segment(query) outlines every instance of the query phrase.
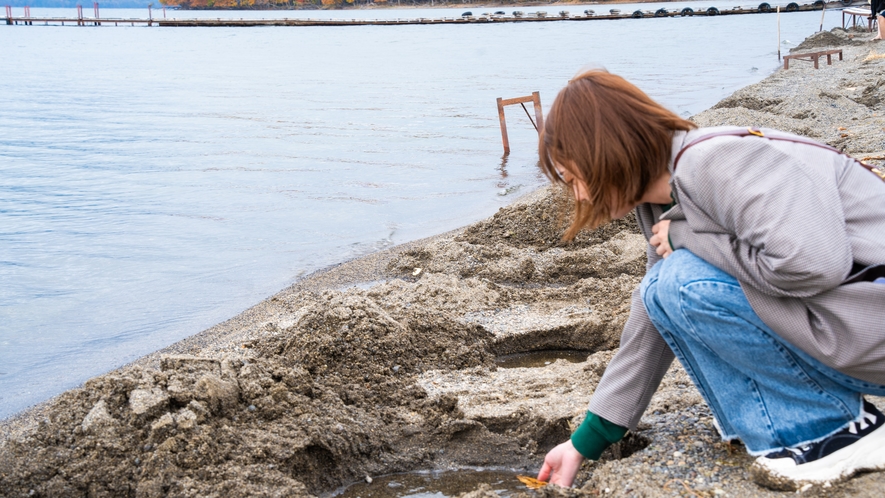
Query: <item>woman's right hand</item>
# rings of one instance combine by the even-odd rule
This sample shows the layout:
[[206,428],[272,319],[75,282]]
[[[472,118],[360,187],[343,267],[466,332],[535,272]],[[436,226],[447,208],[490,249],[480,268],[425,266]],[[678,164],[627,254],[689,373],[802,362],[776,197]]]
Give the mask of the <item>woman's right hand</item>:
[[538,480],[545,481],[565,487],[571,486],[584,459],[584,458],[574,447],[570,439],[552,449],[546,456],[542,467],[538,475]]

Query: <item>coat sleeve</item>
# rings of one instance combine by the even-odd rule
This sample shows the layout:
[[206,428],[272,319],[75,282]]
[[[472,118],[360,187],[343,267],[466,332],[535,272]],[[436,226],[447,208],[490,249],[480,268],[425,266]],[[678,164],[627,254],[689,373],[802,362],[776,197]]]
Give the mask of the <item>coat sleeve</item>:
[[699,144],[686,153],[672,182],[686,220],[671,221],[670,238],[676,248],[687,248],[698,256],[766,295],[780,297],[806,297],[815,295],[838,286],[850,272],[853,260],[844,215],[839,197],[837,169],[832,167],[832,152],[820,151],[820,161],[813,164],[801,161],[766,140],[753,137],[722,137]]
[[[615,424],[635,430],[638,423],[667,370],[674,359],[674,355],[649,319],[637,287],[632,293],[630,314],[621,336],[619,351],[608,365],[590,401],[589,411]],[[650,235],[650,227],[654,223],[652,212],[647,204],[637,208],[637,219],[647,239]],[[648,269],[661,259],[650,244],[647,246]]]

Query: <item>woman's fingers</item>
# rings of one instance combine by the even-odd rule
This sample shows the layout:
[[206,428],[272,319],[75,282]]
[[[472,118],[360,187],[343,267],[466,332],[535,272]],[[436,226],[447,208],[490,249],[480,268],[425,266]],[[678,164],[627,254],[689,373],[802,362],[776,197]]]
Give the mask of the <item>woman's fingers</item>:
[[537,479],[540,481],[548,481],[552,473],[552,467],[545,461],[542,466],[538,475]]

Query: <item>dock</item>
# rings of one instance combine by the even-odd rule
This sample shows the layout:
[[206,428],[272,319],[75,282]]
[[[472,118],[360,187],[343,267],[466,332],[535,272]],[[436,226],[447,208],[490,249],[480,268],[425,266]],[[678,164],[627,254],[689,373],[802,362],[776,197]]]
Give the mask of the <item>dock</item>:
[[[757,8],[737,7],[720,9],[716,7],[700,8],[667,9],[622,11],[617,9],[602,10],[598,13],[589,9],[580,14],[572,14],[566,10],[552,14],[542,11],[524,13],[516,11],[509,15],[501,12],[474,15],[468,12],[459,17],[387,19],[323,19],[301,18],[263,19],[223,19],[154,18],[151,13],[147,18],[124,19],[118,18],[83,17],[81,8],[77,9],[78,17],[36,17],[28,15],[19,17],[13,15],[10,7],[6,8],[5,25],[118,26],[202,27],[308,26],[367,26],[445,24],[482,24],[538,22],[569,22],[603,20],[640,19],[650,19],[674,17],[741,15],[774,13],[776,9],[766,2],[761,2]],[[825,5],[823,0],[818,0],[813,3],[799,5],[792,1],[781,13],[822,10]]]

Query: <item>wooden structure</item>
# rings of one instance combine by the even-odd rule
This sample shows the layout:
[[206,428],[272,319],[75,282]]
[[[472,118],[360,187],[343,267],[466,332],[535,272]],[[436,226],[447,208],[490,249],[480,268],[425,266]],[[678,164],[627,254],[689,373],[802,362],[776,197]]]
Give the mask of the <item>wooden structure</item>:
[[[543,115],[540,100],[539,92],[535,91],[529,96],[507,99],[497,98],[497,104],[504,151],[505,155],[510,154],[509,138],[508,138],[505,115],[504,111],[504,107],[510,105],[520,104],[523,108],[535,127],[540,134],[540,130],[543,126]],[[531,116],[526,109],[524,103],[532,102],[534,106],[535,120],[532,120]]]
[[868,20],[868,31],[872,31],[873,23],[876,22],[874,18],[871,18],[871,10],[862,8],[847,8],[842,10],[842,29],[846,28],[847,24],[845,20],[849,19],[852,23],[852,27],[856,27],[858,17]]
[[789,69],[789,60],[808,60],[813,62],[815,70],[819,68],[819,64],[818,61],[819,57],[826,56],[827,61],[827,65],[832,65],[832,56],[838,54],[840,62],[843,58],[842,49],[833,49],[835,50],[830,50],[815,52],[788,55],[783,57],[784,65],[784,69]]

